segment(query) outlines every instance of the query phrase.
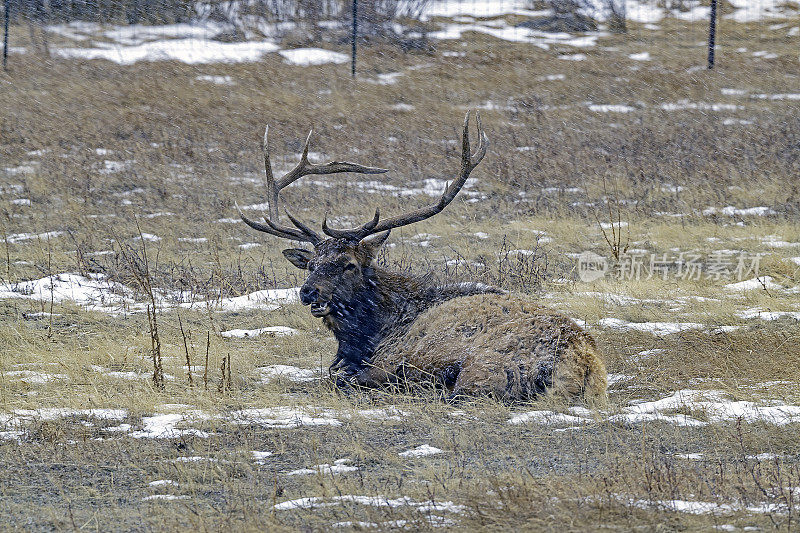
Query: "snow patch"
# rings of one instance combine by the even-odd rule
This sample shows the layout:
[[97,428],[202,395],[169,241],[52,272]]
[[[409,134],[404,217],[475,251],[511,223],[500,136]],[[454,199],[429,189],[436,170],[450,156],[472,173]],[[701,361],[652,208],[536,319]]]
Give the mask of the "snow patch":
[[583,417],[577,416],[545,410],[537,410],[515,415],[511,418],[508,423],[514,425],[518,425],[532,422],[540,425],[583,424],[592,421]]
[[307,66],[320,65],[329,63],[340,64],[348,62],[350,59],[349,55],[318,48],[299,48],[301,49],[284,50],[278,51],[287,63],[300,66]]
[[179,463],[189,463],[210,462],[217,462],[217,460],[213,458],[209,457],[199,456],[182,456],[174,459],[172,462]]
[[761,206],[748,208],[737,208],[733,206],[728,206],[721,208],[711,206],[703,210],[702,213],[705,216],[720,214],[728,216],[767,216],[776,214],[776,212],[769,207],[765,206]]
[[750,120],[733,118],[727,118],[723,120],[723,125],[727,126],[738,125],[752,125],[754,121]]
[[513,13],[524,14],[531,13],[525,9],[528,3],[526,0],[508,0],[500,2],[493,0],[471,0],[467,2],[455,0],[437,0],[429,3],[423,11],[423,19],[427,20],[433,17],[443,17],[452,18],[468,16],[469,19],[476,18],[491,18]]
[[735,96],[743,96],[747,94],[747,91],[743,90],[744,89],[726,88],[721,88],[720,90],[722,95]]
[[559,54],[558,59],[571,61],[583,61],[587,59],[587,56],[584,54],[582,54],[578,53],[580,54],[564,55],[560,55]]
[[692,110],[711,111],[734,111],[744,109],[742,106],[731,104],[698,102],[694,102],[684,99],[674,103],[667,103],[661,104],[660,109],[667,111]]
[[728,284],[723,287],[728,291],[743,292],[766,289],[769,290],[784,290],[783,286],[774,282],[774,278],[770,276],[762,276],[752,279]]
[[565,32],[548,32],[510,25],[504,20],[496,20],[489,22],[483,22],[471,21],[467,23],[446,24],[439,30],[429,33],[428,37],[440,40],[461,40],[465,32],[475,32],[485,34],[504,41],[526,43],[548,51],[552,45],[564,45],[579,48],[583,48],[595,46],[599,37],[607,34],[600,32],[588,32],[578,36]]
[[259,291],[237,297],[206,301],[197,301],[189,303],[183,303],[179,306],[186,308],[210,307],[216,310],[224,312],[229,312],[249,310],[264,310],[269,311],[278,309],[281,304],[295,303],[299,301],[299,288],[290,288],[286,289],[271,289]]
[[765,311],[760,308],[752,308],[737,313],[737,316],[744,319],[752,319],[756,318],[767,321],[773,321],[788,318],[800,321],[800,311]]
[[203,81],[219,85],[233,86],[235,84],[230,76],[226,75],[200,75],[195,78],[198,81]]
[[8,167],[4,168],[5,172],[12,175],[21,174],[30,174],[35,172],[37,170],[33,166],[27,165],[21,165],[23,166],[12,167]]
[[603,318],[598,323],[600,326],[621,331],[637,331],[651,333],[657,336],[663,336],[691,330],[706,329],[706,324],[687,322],[629,322],[616,318]]
[[324,464],[316,465],[310,468],[294,470],[286,473],[287,476],[307,475],[318,474],[327,474],[331,475],[354,472],[359,470],[359,467],[348,465],[351,461],[348,459],[338,459],[332,464]]
[[266,459],[274,455],[273,452],[263,451],[252,451],[251,453],[256,464],[262,464],[262,465],[267,463]]
[[10,413],[0,413],[0,425],[15,428],[22,428],[37,421],[53,421],[71,417],[92,418],[100,420],[123,420],[128,414],[127,410],[121,409],[105,409],[101,408],[89,409],[84,409],[62,408],[54,407],[52,408],[30,409],[19,409],[15,410]]
[[298,428],[304,426],[341,426],[342,422],[332,417],[329,410],[307,407],[292,408],[288,407],[273,407],[271,408],[256,408],[239,410],[232,413],[232,419],[233,423],[244,425],[251,424],[274,428],[285,429]]
[[741,23],[754,22],[772,18],[782,18],[790,15],[791,11],[787,11],[785,4],[782,0],[759,0],[755,2],[748,0],[729,0],[729,3],[737,9],[734,12],[725,16],[725,18]]
[[53,231],[38,234],[28,233],[11,234],[7,236],[7,241],[12,244],[15,244],[31,240],[41,240],[45,241],[51,238],[55,238],[64,235],[64,231]]
[[155,41],[132,46],[117,46],[90,48],[62,48],[54,50],[55,55],[66,58],[91,60],[102,59],[124,65],[129,65],[141,61],[176,61],[188,64],[227,63],[249,62],[258,61],[264,54],[278,50],[278,46],[268,41],[257,41],[225,43],[216,41],[188,38]]
[[257,337],[263,335],[271,335],[277,337],[295,335],[298,330],[284,326],[271,326],[252,330],[237,329],[226,331],[220,333],[221,337],[232,338]]
[[148,438],[152,439],[175,438],[180,438],[188,436],[193,436],[201,438],[206,438],[210,436],[207,432],[192,428],[179,429],[177,426],[193,422],[208,420],[210,417],[201,411],[192,410],[181,413],[157,414],[151,416],[142,418],[143,429],[130,433],[131,438]]
[[782,240],[777,236],[771,235],[772,236],[767,236],[762,239],[762,243],[768,246],[775,248],[785,248],[796,247],[800,246],[800,242],[789,242]]
[[365,80],[370,83],[374,83],[380,85],[392,85],[396,84],[399,78],[403,76],[403,72],[391,72],[389,73],[378,74],[375,79],[371,79]]
[[607,229],[618,228],[626,227],[628,226],[628,222],[604,222],[600,223],[600,227],[603,229]]
[[286,510],[309,509],[334,506],[344,503],[352,503],[375,507],[388,507],[393,508],[405,506],[416,507],[419,512],[441,511],[459,513],[466,508],[449,501],[441,502],[432,501],[426,502],[415,501],[409,497],[390,498],[383,496],[340,495],[328,498],[320,497],[309,497],[281,502],[272,507],[276,510]]
[[152,481],[148,483],[148,486],[152,487],[171,486],[177,486],[178,484],[177,482],[173,480],[163,479],[162,480],[158,480]]
[[64,374],[50,374],[28,370],[15,370],[13,371],[6,371],[4,375],[14,381],[20,381],[31,384],[42,384],[57,381],[68,381],[69,377]]
[[415,448],[404,451],[398,453],[399,456],[404,457],[421,457],[444,453],[441,449],[425,444],[423,444]]
[[8,298],[27,299],[43,301],[52,301],[59,304],[66,301],[70,301],[89,310],[114,313],[123,307],[128,307],[134,305],[133,292],[119,283],[106,281],[102,275],[96,275],[91,278],[84,277],[77,274],[60,274],[52,276],[24,282],[0,284],[0,298]]
[[255,369],[261,374],[261,383],[266,383],[275,381],[281,379],[297,382],[304,382],[317,380],[321,377],[318,370],[307,369],[286,365],[269,365],[271,366],[262,367]]
[[664,420],[679,425],[700,426],[708,423],[683,415],[664,415],[663,411],[690,409],[704,412],[710,423],[725,422],[740,419],[745,422],[763,422],[779,425],[800,422],[800,406],[788,405],[778,401],[770,401],[762,404],[746,401],[733,401],[724,397],[724,392],[716,390],[697,390],[686,389],[678,391],[667,397],[655,401],[639,403],[623,408],[623,413],[611,416],[608,420],[634,423],[649,420]]
[[635,110],[635,108],[627,105],[619,104],[593,104],[588,106],[589,110],[594,112],[603,113],[627,113],[631,112]]
[[142,501],[166,501],[185,500],[191,497],[184,495],[155,494],[157,495],[150,495],[143,498],[142,497]]

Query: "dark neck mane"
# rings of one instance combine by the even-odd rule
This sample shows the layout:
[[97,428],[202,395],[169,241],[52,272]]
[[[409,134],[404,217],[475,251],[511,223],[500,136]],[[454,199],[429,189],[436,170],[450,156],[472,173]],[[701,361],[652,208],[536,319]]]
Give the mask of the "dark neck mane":
[[378,345],[389,335],[401,335],[412,322],[424,311],[444,301],[457,297],[490,292],[503,293],[499,289],[478,283],[464,283],[437,285],[426,278],[419,278],[392,272],[376,267],[370,267],[364,270],[366,284],[347,305],[324,318],[324,323],[333,333],[339,343],[339,349],[331,368],[340,368],[351,374],[363,368],[364,364],[370,362]]

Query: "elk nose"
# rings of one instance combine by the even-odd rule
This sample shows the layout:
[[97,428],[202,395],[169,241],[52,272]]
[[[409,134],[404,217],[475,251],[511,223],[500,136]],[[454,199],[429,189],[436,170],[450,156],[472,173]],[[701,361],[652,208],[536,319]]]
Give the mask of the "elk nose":
[[309,305],[315,302],[319,296],[318,289],[305,285],[300,289],[300,299],[303,305]]

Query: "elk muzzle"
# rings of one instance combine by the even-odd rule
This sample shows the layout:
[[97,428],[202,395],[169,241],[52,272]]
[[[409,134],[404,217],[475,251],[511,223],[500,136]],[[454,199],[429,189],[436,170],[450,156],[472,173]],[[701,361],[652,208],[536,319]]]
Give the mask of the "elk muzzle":
[[332,309],[329,301],[320,301],[320,292],[316,287],[306,282],[301,288],[300,293],[300,300],[302,304],[310,306],[310,309],[312,316],[320,318],[325,316],[331,313]]

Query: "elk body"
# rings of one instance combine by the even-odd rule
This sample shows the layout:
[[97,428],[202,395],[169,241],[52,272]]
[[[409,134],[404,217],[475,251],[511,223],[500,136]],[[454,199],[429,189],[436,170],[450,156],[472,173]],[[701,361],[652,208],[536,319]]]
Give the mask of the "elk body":
[[376,264],[376,255],[392,229],[427,219],[442,211],[454,198],[486,153],[487,140],[477,116],[479,143],[474,155],[469,146],[469,112],[464,123],[460,175],[446,188],[438,202],[408,213],[382,220],[378,209],[372,219],[358,228],[340,230],[321,224],[326,239],[285,211],[294,228],[278,224],[279,190],[305,175],[350,172],[369,174],[384,173],[384,169],[339,162],[317,165],[308,163],[309,133],[299,165],[278,180],[272,176],[266,132],[264,142],[269,211],[264,224],[250,220],[240,212],[243,221],[253,228],[279,237],[311,244],[314,249],[294,248],[283,250],[284,256],[295,266],[309,272],[300,292],[301,302],[333,332],[339,347],[330,368],[340,381],[374,388],[390,383],[426,383],[443,388],[454,395],[488,395],[507,400],[526,400],[548,395],[592,402],[605,400],[607,382],[605,368],[592,337],[568,317],[538,304],[535,300],[478,283],[436,284],[428,280],[387,271]]

